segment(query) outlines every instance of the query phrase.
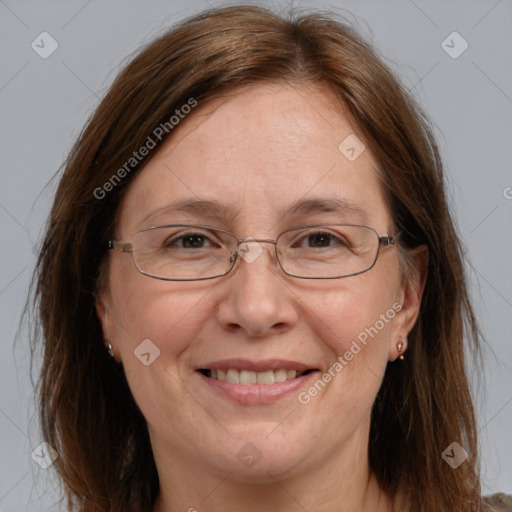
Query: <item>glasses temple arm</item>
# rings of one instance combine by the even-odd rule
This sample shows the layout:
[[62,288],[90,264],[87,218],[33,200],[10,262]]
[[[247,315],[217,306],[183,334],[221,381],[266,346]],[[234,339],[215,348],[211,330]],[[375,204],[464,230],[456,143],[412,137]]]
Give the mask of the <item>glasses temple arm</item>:
[[401,235],[402,231],[401,231],[395,235],[390,235],[379,237],[379,243],[389,246],[395,244],[400,235]]
[[112,240],[108,242],[108,246],[106,247],[110,250],[113,250],[119,252],[132,252],[133,247],[131,242],[126,242],[112,241]]

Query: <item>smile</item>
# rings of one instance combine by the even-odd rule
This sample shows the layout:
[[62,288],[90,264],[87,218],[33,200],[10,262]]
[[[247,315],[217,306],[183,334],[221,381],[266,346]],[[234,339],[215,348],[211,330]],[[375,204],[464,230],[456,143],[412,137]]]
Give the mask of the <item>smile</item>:
[[283,368],[258,372],[246,370],[240,370],[231,368],[226,371],[219,369],[203,369],[199,370],[204,376],[214,379],[227,382],[233,384],[252,385],[256,384],[269,385],[295,379],[309,373],[314,370],[299,371],[295,370],[288,370]]
[[317,373],[319,369],[309,367],[302,363],[277,359],[257,362],[243,359],[230,359],[208,363],[196,370],[202,381],[217,395],[245,405],[271,403],[276,401],[294,392],[299,392],[313,374]]

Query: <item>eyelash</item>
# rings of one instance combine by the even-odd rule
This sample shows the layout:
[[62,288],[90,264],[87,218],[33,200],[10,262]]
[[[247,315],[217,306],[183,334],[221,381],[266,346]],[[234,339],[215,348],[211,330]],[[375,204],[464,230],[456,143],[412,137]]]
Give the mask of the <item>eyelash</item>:
[[[174,235],[166,239],[162,245],[165,248],[169,248],[173,245],[177,245],[181,241],[196,237],[201,239],[204,241],[213,242],[208,234],[199,232],[190,232],[181,234],[178,236]],[[329,242],[334,240],[340,245],[350,246],[349,245],[346,240],[342,237],[333,233],[322,231],[314,231],[304,234],[298,241],[301,242],[318,236],[329,237]],[[295,247],[297,239],[292,243]],[[327,246],[320,246],[323,247],[330,247],[331,243]],[[185,248],[181,246],[178,248]]]

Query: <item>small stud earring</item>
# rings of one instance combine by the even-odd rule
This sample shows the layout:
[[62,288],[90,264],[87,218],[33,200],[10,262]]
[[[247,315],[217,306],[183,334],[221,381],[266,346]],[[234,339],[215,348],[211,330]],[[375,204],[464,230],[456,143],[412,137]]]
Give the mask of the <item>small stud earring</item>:
[[112,357],[114,357],[114,354],[113,347],[109,340],[105,340],[109,343],[106,345],[108,352],[108,354]]
[[403,354],[407,348],[407,340],[405,337],[404,341],[399,341],[396,346],[397,350],[399,353],[399,358],[400,360],[404,360],[404,358]]

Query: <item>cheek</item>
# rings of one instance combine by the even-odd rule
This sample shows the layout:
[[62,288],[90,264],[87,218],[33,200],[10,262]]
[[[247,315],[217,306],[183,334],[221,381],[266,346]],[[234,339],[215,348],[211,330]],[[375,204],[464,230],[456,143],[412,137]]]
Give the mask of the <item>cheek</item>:
[[[168,425],[174,411],[181,410],[181,422],[189,412],[190,397],[183,390],[182,382],[190,370],[186,363],[188,351],[192,351],[195,343],[200,337],[201,330],[212,314],[212,310],[207,310],[207,301],[203,300],[210,290],[203,285],[201,291],[189,283],[183,284],[155,280],[142,276],[131,279],[113,274],[111,287],[116,318],[115,341],[116,347],[120,354],[124,371],[132,393],[145,418],[152,424]],[[165,407],[162,400],[163,391],[165,395]]]
[[325,290],[314,299],[307,302],[307,316],[305,320],[315,333],[315,338],[321,341],[328,354],[326,362],[327,367],[299,397],[299,402],[306,407],[311,407],[317,420],[331,426],[326,428],[325,435],[337,440],[341,426],[333,421],[333,411],[338,411],[338,418],[347,432],[357,428],[358,424],[368,418],[387,366],[391,326],[397,312],[393,309],[394,297],[386,286],[365,286],[362,279],[354,278],[352,283],[347,282],[342,290]]
[[350,349],[352,341],[358,340],[364,345],[365,340],[382,339],[388,336],[392,322],[396,314],[393,308],[395,294],[385,282],[379,283],[374,281],[371,285],[365,282],[366,274],[347,278],[342,287],[325,289],[320,293],[304,301],[312,312],[312,317],[316,317],[315,327],[320,337],[338,354],[342,351]]
[[134,276],[127,273],[113,271],[111,282],[111,292],[113,299],[113,313],[116,325],[115,336],[125,367],[130,365],[134,350],[145,340],[149,339],[160,350],[160,356],[164,356],[168,364],[172,365],[176,358],[182,353],[187,350],[212,312],[206,310],[206,303],[203,299],[210,289],[202,285],[201,290],[192,283],[180,283],[155,280],[139,274]]

